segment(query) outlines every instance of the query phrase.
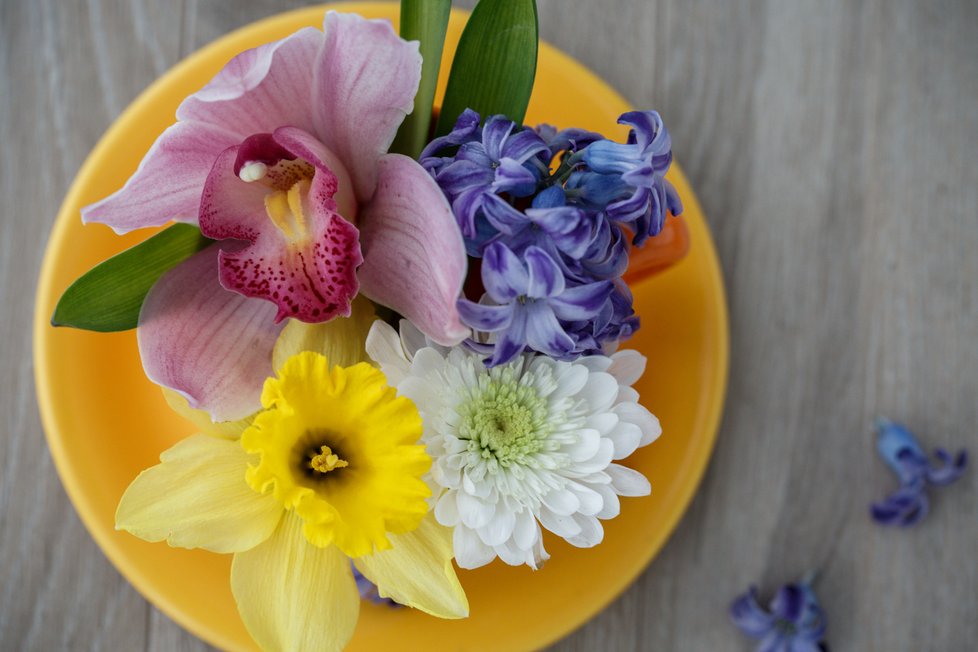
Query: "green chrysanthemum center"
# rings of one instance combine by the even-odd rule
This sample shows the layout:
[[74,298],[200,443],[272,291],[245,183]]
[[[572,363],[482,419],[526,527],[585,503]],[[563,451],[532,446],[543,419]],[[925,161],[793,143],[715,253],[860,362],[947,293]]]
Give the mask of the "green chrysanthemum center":
[[471,389],[468,397],[460,405],[458,411],[460,417],[459,438],[468,441],[468,450],[478,454],[485,460],[495,459],[500,465],[526,464],[533,455],[543,449],[550,430],[547,401],[538,395],[533,386],[519,382],[519,377],[507,368],[480,383],[480,387]]

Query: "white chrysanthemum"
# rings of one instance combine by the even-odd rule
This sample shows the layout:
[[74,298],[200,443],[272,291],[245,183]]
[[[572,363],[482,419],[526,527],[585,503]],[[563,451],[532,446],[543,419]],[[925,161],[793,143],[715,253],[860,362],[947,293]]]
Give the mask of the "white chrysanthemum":
[[549,557],[543,546],[541,526],[581,548],[599,544],[604,536],[599,519],[611,519],[619,513],[619,497],[648,495],[651,486],[641,473],[615,463],[660,436],[659,420],[637,403],[638,394],[631,386],[643,373],[646,359],[636,351],[621,351],[611,356],[592,356],[566,363],[543,356],[522,355],[511,363],[487,370],[479,356],[462,347],[448,349],[427,342],[408,322],[401,322],[401,336],[387,324],[376,321],[367,339],[367,351],[398,391],[415,402],[424,421],[424,439],[433,461],[435,516],[441,524],[454,528],[454,550],[459,565],[469,569],[485,565],[498,556],[508,564],[536,567]]

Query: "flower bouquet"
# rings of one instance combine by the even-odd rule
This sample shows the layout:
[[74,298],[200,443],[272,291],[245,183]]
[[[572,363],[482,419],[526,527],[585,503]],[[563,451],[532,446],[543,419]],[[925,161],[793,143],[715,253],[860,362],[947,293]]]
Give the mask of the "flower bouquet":
[[161,135],[123,189],[81,211],[84,222],[107,224],[118,232],[174,224],[87,272],[63,293],[52,323],[97,331],[136,329],[142,367],[175,411],[194,423],[199,433],[177,443],[132,482],[118,505],[115,526],[145,540],[233,555],[230,584],[241,619],[257,645],[268,650],[341,650],[353,635],[362,596],[416,609],[440,618],[466,618],[470,608],[456,568],[473,569],[492,563],[539,568],[548,560],[544,531],[582,549],[602,543],[603,523],[628,507],[619,498],[649,493],[648,479],[627,465],[627,458],[662,432],[633,387],[645,369],[645,357],[626,346],[639,324],[625,277],[652,274],[683,258],[688,242],[679,197],[664,176],[672,160],[670,137],[657,113],[637,110],[620,115],[628,136],[616,140],[569,125],[523,125],[537,64],[537,14],[533,0],[481,0],[462,34],[438,110],[434,98],[451,2],[403,0],[399,35],[389,22],[329,11],[322,25],[238,54],[207,84],[180,104],[175,123]]

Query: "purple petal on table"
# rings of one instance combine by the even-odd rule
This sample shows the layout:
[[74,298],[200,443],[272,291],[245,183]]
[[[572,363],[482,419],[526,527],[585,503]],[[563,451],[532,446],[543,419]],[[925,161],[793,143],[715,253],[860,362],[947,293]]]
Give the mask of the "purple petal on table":
[[565,283],[564,276],[556,262],[542,249],[536,246],[527,247],[524,256],[527,264],[528,276],[527,290],[524,294],[532,298],[545,298],[559,295],[564,291]]
[[135,229],[162,225],[172,220],[196,224],[204,182],[215,160],[224,150],[237,144],[240,139],[233,133],[223,128],[198,122],[184,122],[172,125],[159,137],[142,160],[137,170],[122,188],[105,199],[83,208],[81,212],[83,223],[105,223],[118,233],[124,233]]
[[794,584],[789,584],[782,587],[775,595],[770,605],[770,609],[775,617],[792,623],[797,623],[803,614],[806,601],[806,597],[802,588]]
[[187,399],[191,407],[207,411],[214,420],[229,421],[241,419],[260,409],[260,395],[264,380],[272,374],[272,348],[283,326],[275,324],[276,306],[260,299],[250,299],[224,289],[218,281],[218,245],[212,245],[164,274],[148,294],[141,309],[137,338],[144,369],[150,381],[177,391]]
[[466,274],[467,262],[463,240],[450,207],[439,187],[426,171],[412,158],[390,153],[379,161],[377,190],[371,201],[363,210],[361,237],[364,259],[359,275],[363,293],[368,297],[402,314],[437,344],[448,346],[457,344],[471,333],[461,324],[456,306]]
[[737,597],[730,606],[729,614],[735,625],[743,632],[749,636],[759,638],[767,634],[774,624],[774,617],[761,607],[757,599],[757,587],[751,586],[747,592]]
[[490,297],[497,303],[507,303],[519,296],[527,294],[530,281],[529,276],[523,264],[519,259],[508,247],[498,242],[493,242],[488,245],[484,251],[481,272],[483,284]]
[[350,174],[358,201],[366,202],[375,190],[378,159],[388,150],[404,117],[411,111],[420,80],[422,62],[417,41],[407,42],[399,38],[388,21],[366,20],[355,14],[329,11],[324,20],[325,39],[315,65],[313,84],[314,104],[317,108],[315,132],[326,146],[339,157]]
[[946,449],[940,448],[935,449],[935,455],[941,463],[941,466],[927,468],[926,476],[929,483],[940,486],[951,484],[962,475],[967,465],[968,458],[967,451],[963,449],[959,451],[957,455],[953,457]]

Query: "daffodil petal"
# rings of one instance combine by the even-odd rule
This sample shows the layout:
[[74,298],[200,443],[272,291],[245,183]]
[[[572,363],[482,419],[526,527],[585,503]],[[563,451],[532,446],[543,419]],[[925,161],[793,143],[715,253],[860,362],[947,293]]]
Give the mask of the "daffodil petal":
[[248,456],[238,443],[201,434],[183,440],[160,456],[161,463],[144,471],[132,482],[120,501],[116,514],[116,528],[151,542],[165,541],[173,547],[201,548],[220,553],[244,551],[254,547],[269,538],[281,518],[283,508],[272,496],[259,494],[249,487],[245,479]]
[[225,439],[238,439],[246,428],[250,425],[254,415],[235,421],[213,421],[207,412],[190,407],[189,403],[185,397],[173,390],[163,387],[162,390],[164,398],[171,409],[182,417],[194,424],[200,432]]
[[366,338],[371,326],[377,318],[374,309],[370,301],[363,297],[357,297],[351,305],[351,314],[349,318],[338,318],[325,323],[312,324],[296,320],[289,320],[276,342],[273,352],[273,368],[277,370],[282,368],[288,359],[294,355],[307,351],[324,354],[330,365],[350,366],[368,359],[365,347]]
[[329,652],[341,650],[352,637],[359,613],[359,595],[347,557],[334,546],[323,548],[310,545],[302,533],[302,521],[293,514],[287,514],[273,535],[264,543],[251,550],[234,555],[231,572],[231,588],[247,630],[262,649],[286,652],[318,651]]
[[355,559],[354,563],[359,571],[378,587],[380,595],[441,618],[455,619],[467,617],[469,612],[468,600],[453,567],[452,531],[434,521],[433,513],[429,513],[418,528],[405,534],[390,535],[393,548]]

